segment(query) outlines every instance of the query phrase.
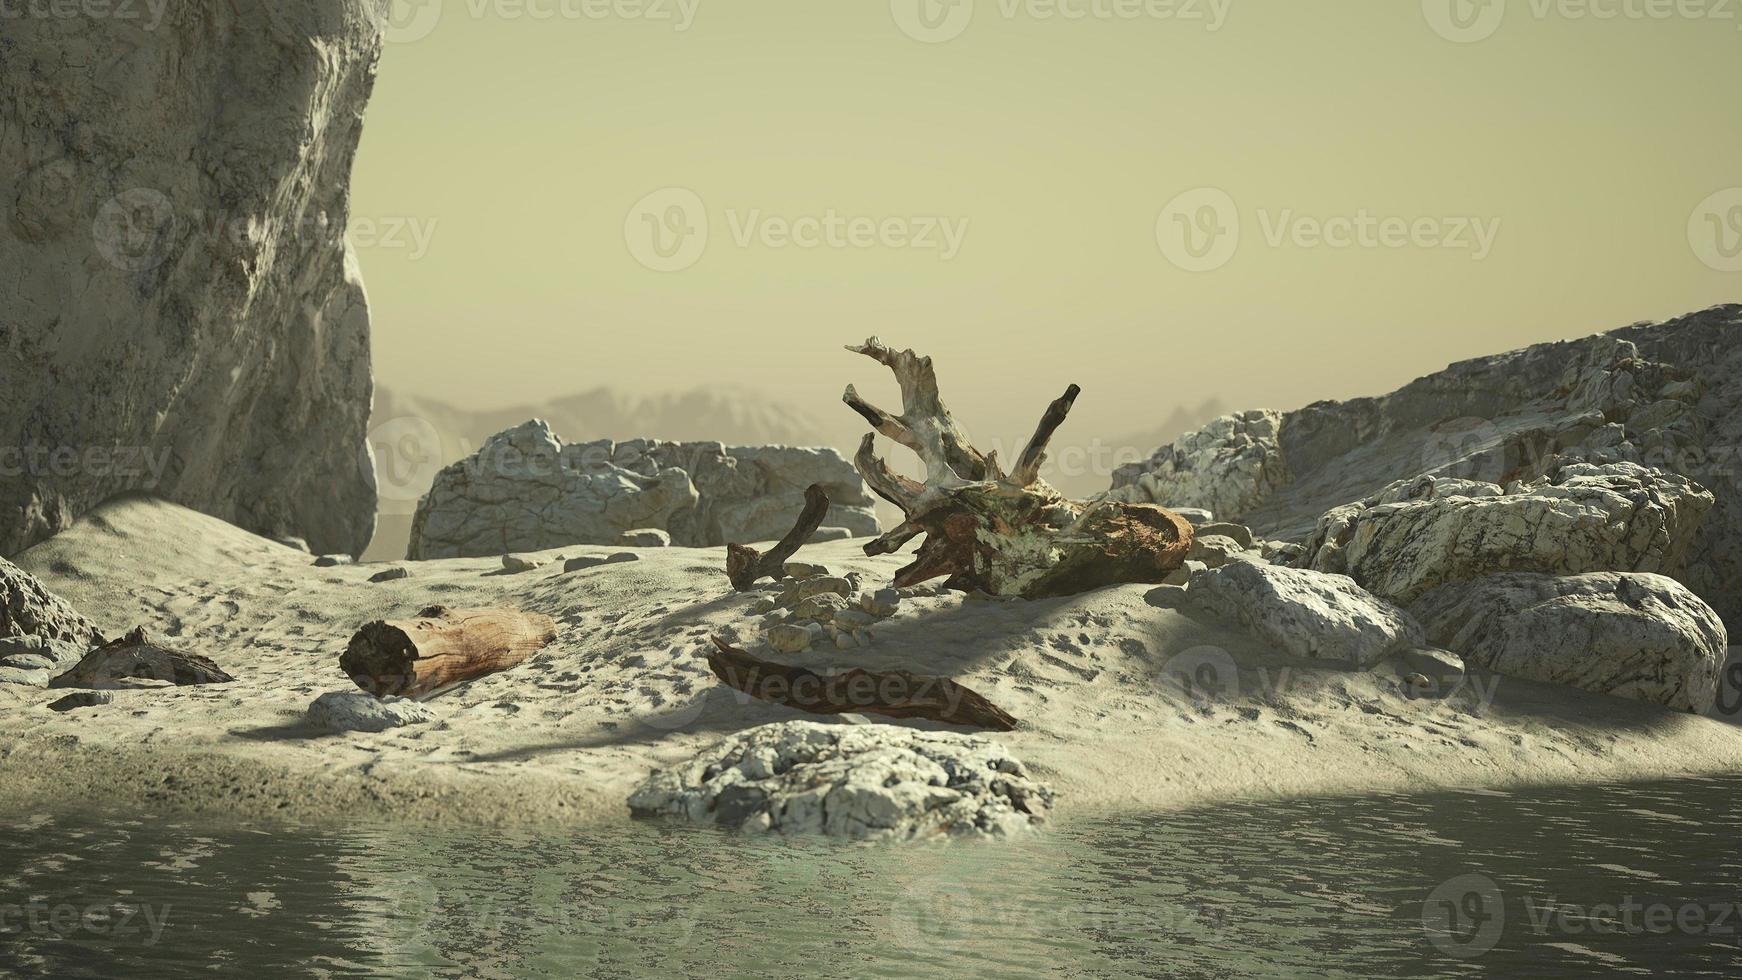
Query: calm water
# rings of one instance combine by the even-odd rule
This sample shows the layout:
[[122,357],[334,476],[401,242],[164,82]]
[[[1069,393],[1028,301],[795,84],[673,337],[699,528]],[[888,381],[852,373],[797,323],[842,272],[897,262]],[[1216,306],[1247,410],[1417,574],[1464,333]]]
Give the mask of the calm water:
[[1174,815],[1071,824],[1019,844],[909,847],[776,841],[647,824],[606,836],[435,835],[385,828],[338,833],[132,820],[12,819],[0,844],[0,976],[617,976],[625,974],[723,976],[1580,976],[1616,972],[1732,977],[1742,973],[1742,851],[1737,845],[1742,778],[1508,794],[1464,793],[1220,806]]

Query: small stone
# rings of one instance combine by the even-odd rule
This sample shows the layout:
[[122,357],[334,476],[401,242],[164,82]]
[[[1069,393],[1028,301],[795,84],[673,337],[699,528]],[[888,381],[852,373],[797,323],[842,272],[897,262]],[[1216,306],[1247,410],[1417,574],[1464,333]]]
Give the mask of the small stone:
[[49,704],[49,709],[58,712],[65,712],[79,708],[100,706],[112,703],[114,699],[112,693],[105,691],[79,691],[65,696]]
[[853,637],[858,646],[863,647],[868,647],[872,644],[873,638],[873,634],[868,630],[860,629],[853,631]]
[[24,671],[48,670],[56,666],[57,661],[46,655],[38,653],[17,654],[0,659],[0,668],[6,668]]
[[605,560],[605,564],[613,564],[633,562],[640,560],[640,556],[634,553],[626,552],[620,552],[609,555]]
[[542,566],[544,562],[526,555],[512,554],[502,555],[501,561],[502,567],[510,573],[521,573],[534,570]]
[[891,588],[884,588],[868,594],[861,607],[876,617],[885,618],[895,615],[899,610],[902,596],[899,590]]
[[818,594],[829,593],[839,594],[844,599],[855,591],[848,579],[828,576],[819,576],[796,582],[784,592],[781,598],[781,605],[794,603]]
[[1230,538],[1238,542],[1242,549],[1250,549],[1254,547],[1254,539],[1252,531],[1247,526],[1226,522],[1207,522],[1196,527],[1197,537],[1222,536]]
[[13,668],[0,667],[0,685],[14,685],[32,687],[47,687],[49,679],[49,672],[41,670],[21,670]]
[[1188,585],[1192,574],[1205,570],[1208,567],[1205,562],[1187,559],[1181,567],[1168,574],[1163,580],[1163,585],[1184,587]]
[[795,617],[826,622],[831,620],[838,614],[846,611],[846,598],[838,593],[825,592],[816,594],[802,600],[793,610]]
[[764,597],[753,602],[748,608],[748,614],[755,616],[760,616],[772,612],[776,607],[775,603],[773,599]]
[[772,627],[767,633],[767,638],[770,648],[780,653],[799,653],[808,650],[818,633],[804,625],[794,624],[783,624]]
[[860,628],[872,625],[878,621],[877,617],[861,610],[853,609],[842,609],[834,613],[832,621],[838,626],[850,629]]
[[329,554],[317,557],[314,562],[315,567],[335,567],[353,565],[356,559],[348,555]]
[[849,649],[856,646],[856,645],[850,632],[837,632],[835,636],[835,645],[840,649]]
[[382,732],[394,728],[434,721],[436,714],[422,703],[402,698],[379,699],[361,690],[324,693],[313,702],[307,712],[306,719],[311,726],[322,730],[344,732]]
[[1219,568],[1238,558],[1246,549],[1235,539],[1221,535],[1207,535],[1196,538],[1188,554],[1189,559],[1203,562],[1209,568]]
[[847,528],[835,527],[819,527],[808,539],[808,543],[821,543],[840,540],[846,540],[853,537],[853,532]]
[[404,579],[409,577],[409,570],[402,566],[395,566],[376,573],[368,580],[373,583],[378,583]]
[[789,561],[785,565],[785,575],[795,580],[802,580],[827,576],[831,574],[827,567],[819,564]]
[[625,531],[619,536],[617,544],[624,546],[646,548],[662,548],[671,546],[672,540],[670,534],[664,530],[656,528],[643,528]]
[[581,556],[565,560],[563,568],[564,573],[569,573],[601,566],[607,563],[605,558],[597,556]]
[[1195,526],[1212,523],[1214,519],[1213,513],[1207,509],[1183,507],[1168,508]]
[[1417,673],[1407,673],[1401,679],[1401,685],[1404,696],[1410,700],[1425,699],[1439,699],[1445,697],[1448,691],[1424,675]]

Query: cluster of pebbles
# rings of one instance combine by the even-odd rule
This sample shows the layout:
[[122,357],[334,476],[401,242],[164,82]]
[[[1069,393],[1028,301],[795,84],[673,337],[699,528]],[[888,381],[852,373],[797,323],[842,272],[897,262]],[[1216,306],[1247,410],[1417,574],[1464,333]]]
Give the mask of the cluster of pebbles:
[[798,562],[786,563],[786,577],[761,587],[770,594],[752,604],[749,612],[760,617],[759,629],[769,649],[781,653],[802,653],[823,642],[842,649],[870,646],[874,639],[873,627],[898,613],[903,598],[926,591],[889,588],[863,590],[858,572],[836,577],[824,566]]

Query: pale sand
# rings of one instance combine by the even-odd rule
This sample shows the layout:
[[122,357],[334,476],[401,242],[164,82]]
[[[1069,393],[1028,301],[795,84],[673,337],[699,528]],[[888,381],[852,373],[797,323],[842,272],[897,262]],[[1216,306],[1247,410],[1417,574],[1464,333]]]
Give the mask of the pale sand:
[[[366,580],[385,565],[314,568],[311,557],[170,504],[131,500],[111,505],[17,560],[114,634],[141,622],[216,660],[238,679],[224,686],[117,691],[114,704],[57,715],[43,706],[65,691],[0,689],[0,809],[12,811],[105,805],[320,822],[357,818],[497,824],[580,823],[628,819],[624,798],[653,767],[681,762],[725,732],[802,715],[725,692],[699,655],[711,631],[753,636],[752,595],[731,594],[722,571],[723,550],[642,550],[642,560],[564,575],[558,562],[525,574],[504,574],[495,558],[411,563],[412,578],[375,585]],[[1406,700],[1389,674],[1326,670],[1276,656],[1243,635],[1145,600],[1151,588],[1135,585],[1057,601],[993,602],[954,595],[907,600],[870,649],[818,651],[798,659],[815,668],[903,668],[955,676],[1022,719],[1021,730],[998,737],[1060,791],[1060,819],[1125,810],[1162,810],[1227,799],[1626,779],[1736,771],[1742,761],[1742,727],[1562,688],[1494,677],[1443,702]],[[531,662],[433,699],[442,721],[380,734],[316,735],[300,725],[305,708],[319,693],[350,688],[336,661],[353,630],[370,619],[406,616],[433,602],[454,606],[512,604],[554,616],[561,637]],[[1240,663],[1241,696],[1200,707],[1163,674],[1169,657],[1202,655],[1218,647]],[[806,548],[801,558],[884,582],[902,558],[866,559],[851,541]],[[565,548],[563,555],[609,554],[618,548]]]

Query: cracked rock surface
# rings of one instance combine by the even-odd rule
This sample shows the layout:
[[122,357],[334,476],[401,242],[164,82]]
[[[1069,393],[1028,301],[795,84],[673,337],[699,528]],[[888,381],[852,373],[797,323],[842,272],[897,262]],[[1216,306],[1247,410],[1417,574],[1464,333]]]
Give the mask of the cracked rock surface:
[[1298,564],[1315,570],[1349,575],[1374,594],[1408,604],[1436,586],[1508,571],[1571,574],[1605,571],[1680,573],[1703,517],[1713,505],[1713,495],[1688,479],[1627,463],[1565,464],[1544,480],[1504,488],[1483,482],[1425,476],[1396,483],[1368,499],[1331,510],[1322,519]]
[[1120,467],[1114,474],[1112,498],[1135,503],[1158,503],[1166,506],[1205,510],[1219,517],[1233,517],[1251,510],[1289,479],[1278,440],[1283,415],[1271,410],[1253,410],[1224,416],[1158,450],[1148,461]]
[[1724,625],[1711,608],[1678,581],[1656,574],[1599,573],[1574,576],[1510,574],[1446,586],[1429,593],[1411,608],[1434,642],[1460,654],[1470,663],[1510,676],[1559,684],[1699,713],[1712,709],[1728,647]]
[[1045,820],[1054,796],[1051,790],[1031,777],[1000,743],[974,735],[918,730],[889,725],[831,725],[796,721],[761,726],[735,734],[679,769],[658,771],[629,797],[631,812],[638,817],[671,817],[756,832],[827,835],[850,838],[911,839],[944,836],[1002,837],[1026,831]]
[[[103,640],[96,625],[61,598],[48,590],[38,579],[0,557],[0,640],[32,638],[41,641],[54,641],[77,647],[81,654]],[[17,655],[24,655],[24,648],[12,652],[9,645],[6,650]]]
[[351,168],[382,45],[382,7],[366,0],[285,0],[241,11],[233,3],[171,5],[165,17],[8,15],[0,20],[0,233],[0,446],[19,452],[0,473],[0,554],[15,555],[120,493],[148,492],[266,536],[303,538],[318,552],[360,553],[374,528],[376,489],[366,439],[372,392],[368,307],[356,260],[345,241]]
[[778,539],[790,529],[810,483],[822,483],[833,502],[826,523],[862,536],[879,532],[871,500],[853,467],[834,450],[781,447],[725,447],[718,443],[672,443],[644,440],[566,444],[543,421],[535,419],[493,436],[479,452],[442,470],[419,504],[413,523],[409,556],[413,559],[487,556],[515,551],[538,551],[580,544],[617,544],[626,532],[654,529],[666,532],[675,546],[704,547]]

